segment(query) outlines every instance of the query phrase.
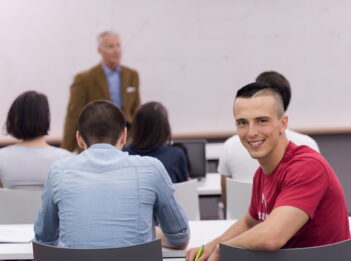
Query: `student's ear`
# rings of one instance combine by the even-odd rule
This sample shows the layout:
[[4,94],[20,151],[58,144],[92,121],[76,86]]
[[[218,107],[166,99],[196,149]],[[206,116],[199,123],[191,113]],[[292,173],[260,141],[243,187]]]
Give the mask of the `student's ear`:
[[97,49],[98,53],[101,54],[101,48],[100,45]]
[[125,127],[122,132],[120,136],[116,145],[117,148],[121,150],[126,143],[127,137],[127,128]]
[[287,115],[283,115],[282,119],[281,120],[281,126],[280,133],[284,133],[288,126],[288,117]]
[[80,148],[84,150],[85,148],[86,150],[87,146],[85,142],[84,141],[84,140],[80,134],[79,131],[76,131],[76,137],[77,143]]

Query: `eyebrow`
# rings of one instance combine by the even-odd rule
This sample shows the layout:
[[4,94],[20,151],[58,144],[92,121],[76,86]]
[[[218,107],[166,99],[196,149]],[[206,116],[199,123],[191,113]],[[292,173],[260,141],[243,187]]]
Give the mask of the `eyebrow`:
[[235,120],[236,122],[239,121],[248,121],[244,118],[240,118]]
[[260,117],[256,117],[255,120],[265,119],[269,119],[272,117],[266,116],[258,116]]
[[[254,120],[260,120],[264,119],[267,120],[271,118],[272,117],[266,116],[257,116],[259,117],[255,117]],[[245,118],[239,118],[235,120],[236,122],[241,121],[249,121]]]

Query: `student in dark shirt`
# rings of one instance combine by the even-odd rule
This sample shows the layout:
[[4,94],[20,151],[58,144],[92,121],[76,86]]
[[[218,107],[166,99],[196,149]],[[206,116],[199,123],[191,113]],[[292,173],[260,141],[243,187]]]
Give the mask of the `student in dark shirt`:
[[159,159],[163,164],[170,176],[173,183],[183,182],[188,180],[188,169],[186,156],[180,148],[170,146],[171,130],[168,118],[168,114],[166,108],[161,104],[157,102],[148,102],[140,107],[135,116],[131,129],[131,144],[123,149],[132,155],[149,156]]

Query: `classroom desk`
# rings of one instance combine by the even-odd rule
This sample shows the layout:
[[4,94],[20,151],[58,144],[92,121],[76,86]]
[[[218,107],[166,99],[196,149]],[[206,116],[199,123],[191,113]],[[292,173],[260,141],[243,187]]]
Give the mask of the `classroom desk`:
[[221,153],[222,152],[224,143],[207,143],[206,146],[206,159],[209,160],[219,160]]
[[[177,250],[162,248],[163,257],[163,261],[177,261],[184,260],[185,254],[187,249],[200,246],[208,242],[221,234],[235,222],[234,220],[209,220],[207,221],[190,221],[189,223],[191,231],[191,236],[189,244],[186,250]],[[20,259],[25,260],[29,260],[33,259],[32,247],[32,243],[25,243],[21,244],[13,243],[8,244],[8,243],[0,244],[0,260],[16,260]],[[351,225],[351,217],[349,217],[349,221]]]
[[206,220],[202,221],[189,221],[190,230],[191,232],[191,236],[189,244],[185,250],[178,250],[163,248],[162,253],[163,251],[163,257],[185,257],[186,251],[191,248],[198,247],[210,241],[216,237],[220,235],[227,229],[236,221],[233,220]]
[[221,194],[221,183],[220,185],[221,179],[220,174],[216,173],[207,173],[206,177],[205,178],[198,181],[198,192],[199,196],[216,196],[214,195],[220,196]]
[[[230,220],[215,220],[211,221],[190,221],[189,223],[192,237],[191,237],[189,245],[187,249],[201,245],[209,241],[224,232],[234,221]],[[33,259],[32,244],[30,243],[0,243],[0,260],[29,260]],[[162,250],[163,256],[165,261],[177,261],[184,260],[186,250],[176,250],[164,248]]]

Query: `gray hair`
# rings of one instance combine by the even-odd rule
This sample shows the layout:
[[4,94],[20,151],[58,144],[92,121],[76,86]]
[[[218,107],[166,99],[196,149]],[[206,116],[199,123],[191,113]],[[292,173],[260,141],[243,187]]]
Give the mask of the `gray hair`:
[[111,30],[107,30],[109,31],[104,31],[98,35],[97,40],[98,47],[101,47],[103,41],[103,37],[107,36],[108,35],[115,35],[120,36],[117,33]]

